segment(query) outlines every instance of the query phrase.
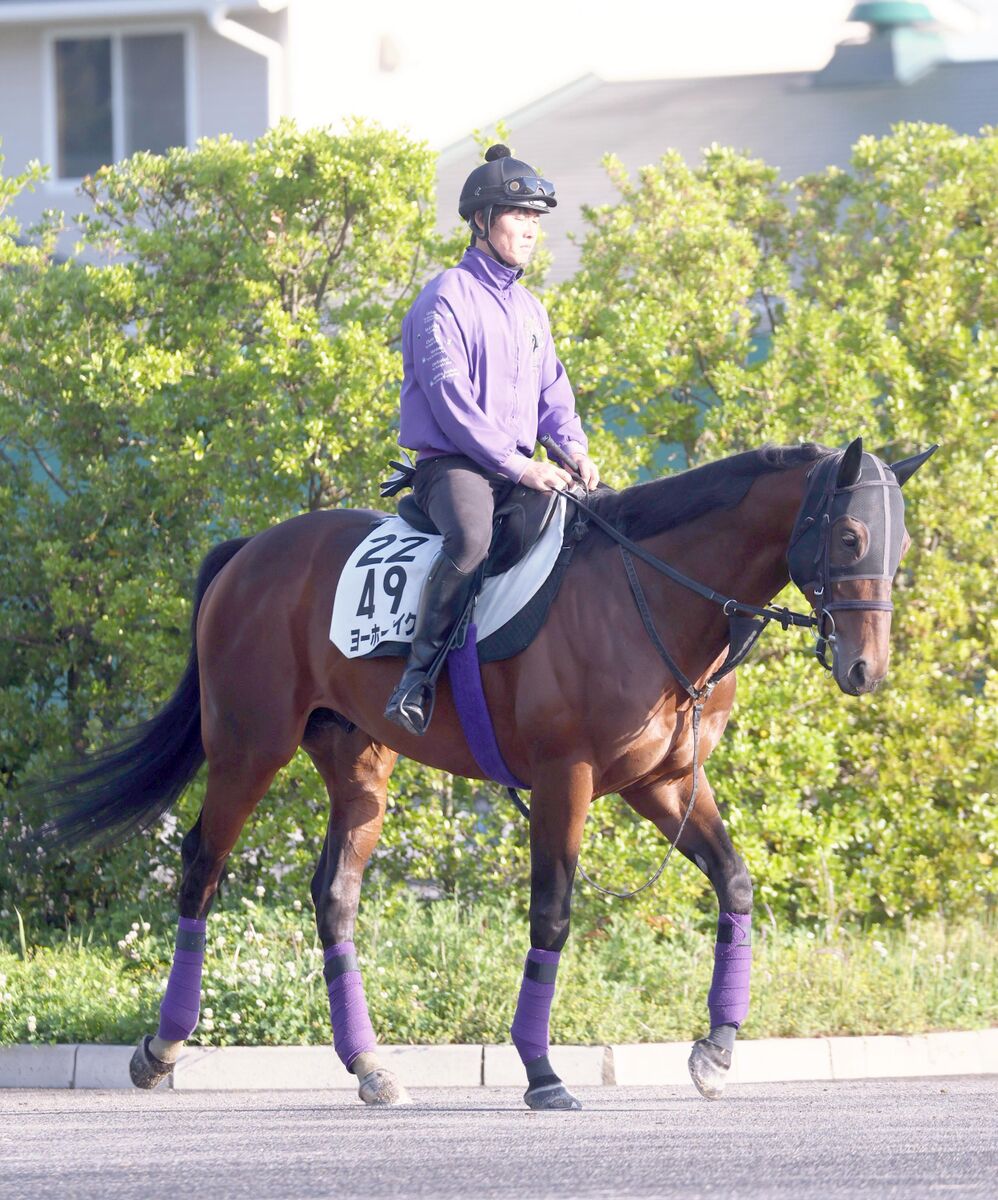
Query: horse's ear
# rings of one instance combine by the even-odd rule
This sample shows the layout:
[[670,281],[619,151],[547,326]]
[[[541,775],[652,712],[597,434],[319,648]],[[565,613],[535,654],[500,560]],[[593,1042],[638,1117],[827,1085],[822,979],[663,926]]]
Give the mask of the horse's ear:
[[835,486],[837,490],[855,485],[859,481],[862,463],[863,445],[862,436],[850,443],[843,455],[839,467]]
[[932,456],[938,448],[938,444],[933,444],[926,451],[898,462],[891,465],[891,469],[895,475],[899,485],[903,486],[907,480],[912,475]]

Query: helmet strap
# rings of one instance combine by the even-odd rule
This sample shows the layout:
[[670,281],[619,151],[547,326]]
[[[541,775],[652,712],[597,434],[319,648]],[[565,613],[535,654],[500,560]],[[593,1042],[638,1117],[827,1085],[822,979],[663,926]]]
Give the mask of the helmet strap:
[[513,270],[521,270],[517,265],[506,261],[500,254],[492,242],[490,237],[493,212],[495,205],[490,203],[484,210],[480,210],[484,215],[484,232],[480,232],[475,218],[476,214],[472,213],[469,219],[473,234],[472,245],[473,247],[479,239],[485,240],[493,258],[500,263]]

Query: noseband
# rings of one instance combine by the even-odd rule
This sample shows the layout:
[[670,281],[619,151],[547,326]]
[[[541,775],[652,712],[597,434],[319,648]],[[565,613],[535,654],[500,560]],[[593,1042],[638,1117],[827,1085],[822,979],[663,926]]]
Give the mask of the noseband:
[[[833,670],[837,639],[833,612],[846,610],[893,612],[891,600],[865,599],[833,600],[833,585],[842,581],[866,579],[892,581],[899,563],[904,533],[903,506],[900,486],[893,472],[872,455],[862,454],[858,479],[839,488],[838,480],[843,454],[825,458],[808,473],[809,482],[793,527],[786,557],[791,579],[800,590],[813,589],[816,624],[815,656],[826,670]],[[847,517],[863,526],[868,536],[867,544],[852,563],[831,563],[832,531],[837,521]]]

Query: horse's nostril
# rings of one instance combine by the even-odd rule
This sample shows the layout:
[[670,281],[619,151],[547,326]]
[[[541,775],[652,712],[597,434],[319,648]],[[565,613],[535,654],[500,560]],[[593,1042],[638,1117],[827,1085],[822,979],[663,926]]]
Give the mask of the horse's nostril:
[[859,691],[866,687],[868,680],[867,665],[865,659],[859,659],[853,663],[848,672],[848,679],[851,685]]

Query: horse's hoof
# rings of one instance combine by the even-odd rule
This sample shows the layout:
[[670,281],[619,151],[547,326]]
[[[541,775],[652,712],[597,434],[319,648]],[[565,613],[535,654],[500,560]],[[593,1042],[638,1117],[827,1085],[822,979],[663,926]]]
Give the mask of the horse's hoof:
[[722,1097],[731,1063],[731,1052],[707,1039],[700,1039],[694,1044],[688,1063],[689,1071],[694,1084],[702,1096],[711,1100],[716,1100]]
[[374,1106],[393,1105],[407,1105],[412,1103],[410,1096],[393,1073],[382,1068],[378,1068],[367,1072],[360,1081],[359,1096],[365,1104]]
[[576,1098],[565,1088],[564,1084],[559,1082],[527,1090],[524,1094],[524,1099],[529,1108],[536,1110],[561,1111],[570,1111],[581,1110],[583,1106],[580,1101]]
[[174,1064],[163,1062],[154,1056],[148,1048],[152,1037],[147,1035],[140,1040],[131,1060],[129,1068],[132,1083],[138,1088],[146,1090],[155,1088],[172,1073]]

